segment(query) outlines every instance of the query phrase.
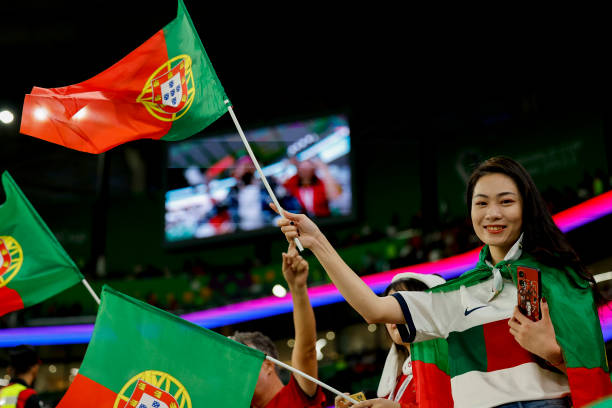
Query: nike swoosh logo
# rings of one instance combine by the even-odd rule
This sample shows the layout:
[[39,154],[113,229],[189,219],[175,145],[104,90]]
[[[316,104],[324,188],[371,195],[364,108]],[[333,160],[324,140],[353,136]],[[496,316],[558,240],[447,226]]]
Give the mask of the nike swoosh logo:
[[469,310],[466,308],[464,312],[464,316],[466,316],[478,309],[483,308],[488,306],[486,305],[482,306],[476,307],[470,310]]

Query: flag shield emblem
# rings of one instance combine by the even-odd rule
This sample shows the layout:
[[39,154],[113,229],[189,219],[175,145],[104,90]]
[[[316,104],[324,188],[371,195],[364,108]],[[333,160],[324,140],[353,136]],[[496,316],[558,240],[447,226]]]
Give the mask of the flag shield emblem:
[[126,384],[118,395],[113,408],[191,408],[191,401],[188,393],[184,386],[175,378],[168,374],[160,371],[149,370],[135,376]]
[[192,61],[189,55],[184,54],[173,58],[162,65],[151,75],[137,100],[145,106],[149,113],[159,120],[166,121],[173,121],[178,119],[186,113],[190,107],[195,97],[195,90],[192,69]]
[[19,271],[23,262],[23,255],[21,247],[17,241],[13,237],[7,236],[0,236],[0,288],[6,285],[9,281],[15,277]]

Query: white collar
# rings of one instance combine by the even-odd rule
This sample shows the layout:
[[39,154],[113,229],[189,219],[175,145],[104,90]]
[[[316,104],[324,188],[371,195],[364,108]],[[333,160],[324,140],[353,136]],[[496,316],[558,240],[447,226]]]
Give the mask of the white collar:
[[[492,301],[503,289],[504,285],[500,270],[493,265],[488,259],[485,259],[485,263],[492,268],[492,273],[493,279],[491,291],[491,295],[488,301]],[[523,232],[517,240],[506,254],[503,261],[513,261],[519,259],[522,254],[522,250]]]

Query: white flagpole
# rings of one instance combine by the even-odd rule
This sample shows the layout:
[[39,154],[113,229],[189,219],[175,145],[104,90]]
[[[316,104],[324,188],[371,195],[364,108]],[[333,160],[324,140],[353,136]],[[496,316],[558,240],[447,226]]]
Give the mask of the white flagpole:
[[357,401],[345,394],[344,394],[330,386],[299,370],[278,360],[266,355],[266,359],[274,363],[313,382],[320,386],[341,397],[354,404],[356,404],[360,401]]
[[96,301],[99,306],[100,304],[100,299],[97,295],[93,290],[85,278],[83,278],[82,281],[81,281],[86,288],[92,296],[95,301]]
[[[231,116],[240,136],[247,151],[258,172],[265,187],[267,191],[277,208],[281,217],[285,219],[284,211],[280,205],[263,172],[249,144],[239,123],[231,105],[229,105],[228,110]],[[300,251],[305,250],[297,237],[294,240],[297,247]],[[230,100],[226,100],[225,103],[228,104]]]

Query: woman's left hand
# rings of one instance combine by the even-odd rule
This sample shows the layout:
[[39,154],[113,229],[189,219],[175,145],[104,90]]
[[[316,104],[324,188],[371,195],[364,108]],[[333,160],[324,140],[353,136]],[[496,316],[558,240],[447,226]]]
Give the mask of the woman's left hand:
[[372,399],[360,402],[352,406],[352,408],[399,408],[400,404],[396,402],[387,399],[381,398],[375,398],[377,399]]
[[563,357],[561,349],[556,340],[555,331],[550,317],[548,304],[543,298],[540,303],[542,317],[539,321],[534,322],[522,314],[516,305],[512,318],[508,322],[510,328],[510,332],[521,347],[534,354],[544,359],[553,365],[557,366],[563,362]]

